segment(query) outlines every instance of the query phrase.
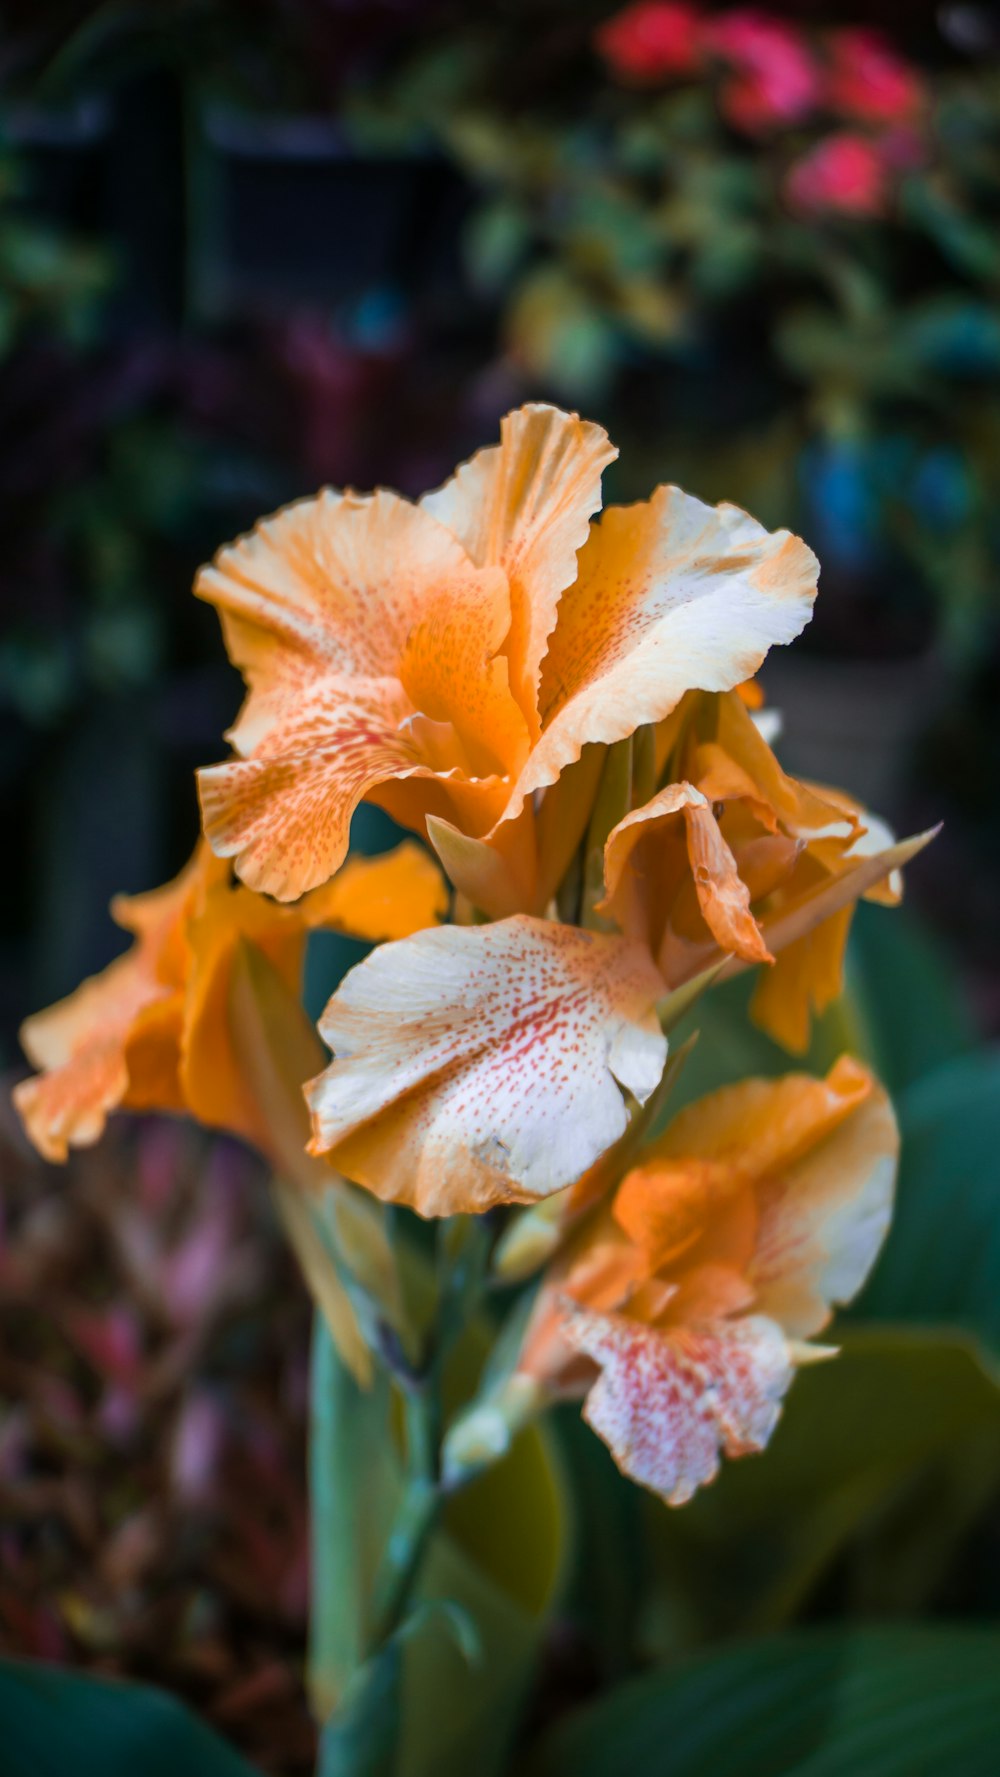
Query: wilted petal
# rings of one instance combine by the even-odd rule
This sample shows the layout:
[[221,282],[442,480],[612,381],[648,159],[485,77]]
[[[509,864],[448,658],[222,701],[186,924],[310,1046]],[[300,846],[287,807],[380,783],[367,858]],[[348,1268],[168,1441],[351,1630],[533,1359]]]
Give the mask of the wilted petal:
[[621,1470],[674,1505],[684,1504],[700,1486],[712,1480],[718,1471],[720,1453],[735,1457],[763,1449],[773,1430],[794,1371],[783,1333],[774,1322],[761,1314],[663,1332],[620,1316],[569,1311],[564,1325],[568,1340],[600,1367],[601,1373],[587,1396],[583,1414],[595,1432],[606,1442]]
[[735,506],[709,507],[674,487],[661,487],[647,503],[608,510],[580,554],[578,581],[560,603],[558,620],[543,666],[541,692],[543,731],[518,782],[512,814],[523,796],[555,779],[588,742],[614,743],[644,724],[664,720],[688,689],[726,690],[755,673],[772,644],[790,642],[809,619],[819,567],[810,550],[787,532],[770,533]]
[[667,1047],[652,1009],[663,984],[645,951],[624,941],[520,916],[487,927],[435,929],[381,949],[352,971],[328,1006],[319,1027],[336,1060],[306,1091],[313,1113],[313,1152],[329,1153],[342,1172],[387,1198],[410,1203],[425,1215],[481,1210],[498,1201],[521,1201],[549,1194],[578,1178],[623,1131],[628,1119],[621,1088],[643,1102],[662,1074]]
[[601,472],[619,454],[601,427],[547,405],[528,404],[504,417],[500,444],[480,451],[439,490],[426,496],[421,505],[453,531],[477,565],[500,564],[510,582],[511,626],[504,650],[510,665],[511,687],[535,736],[538,729],[537,710],[540,664],[555,622],[560,596],[577,576],[576,556],[588,536],[590,516],[601,507]]
[[688,782],[668,785],[641,808],[630,813],[612,830],[605,848],[606,899],[601,906],[614,917],[626,933],[658,943],[659,934],[650,929],[653,912],[669,918],[667,877],[659,867],[667,861],[670,828],[683,818],[687,859],[702,918],[721,950],[755,963],[772,959],[750,908],[750,895],[706,797]]

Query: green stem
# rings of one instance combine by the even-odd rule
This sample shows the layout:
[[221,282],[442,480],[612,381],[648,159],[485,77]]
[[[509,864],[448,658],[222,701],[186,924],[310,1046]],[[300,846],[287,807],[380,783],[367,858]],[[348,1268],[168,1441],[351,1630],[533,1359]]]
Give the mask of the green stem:
[[440,1509],[442,1497],[439,1481],[440,1432],[436,1386],[415,1385],[405,1393],[406,1414],[407,1470],[402,1497],[387,1540],[373,1590],[370,1641],[371,1649],[377,1649],[398,1627],[405,1614],[419,1572],[426,1546]]
[[375,1651],[399,1628],[408,1610],[429,1540],[441,1510],[442,1376],[446,1358],[466,1323],[482,1288],[494,1232],[485,1218],[461,1217],[441,1227],[436,1319],[424,1355],[424,1371],[415,1375],[398,1366],[391,1372],[404,1402],[406,1459],[402,1493],[373,1584],[370,1616],[369,1649]]

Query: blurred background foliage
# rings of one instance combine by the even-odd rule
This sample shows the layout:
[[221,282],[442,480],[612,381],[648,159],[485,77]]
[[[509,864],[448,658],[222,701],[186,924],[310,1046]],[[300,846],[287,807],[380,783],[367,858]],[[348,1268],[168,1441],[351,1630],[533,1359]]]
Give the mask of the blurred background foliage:
[[[9,864],[0,883],[0,1061],[15,1068],[17,1020],[106,963],[117,944],[105,903],[175,871],[196,831],[191,769],[216,757],[240,696],[210,612],[189,597],[196,565],[263,512],[324,482],[431,487],[523,398],[554,398],[604,421],[622,450],[608,497],[629,500],[666,478],[804,533],[824,563],[817,619],[763,682],[785,716],[784,761],[864,795],[900,828],[944,817],[945,833],[913,872],[903,915],[862,908],[851,951],[851,995],[820,1023],[810,1061],[819,1068],[847,1045],[874,1061],[898,1099],[905,1140],[900,1212],[876,1275],[844,1331],[844,1358],[802,1375],[768,1457],[737,1465],[680,1514],[631,1489],[572,1412],[559,1417],[560,1475],[571,1545],[519,1720],[539,1773],[616,1771],[673,1742],[676,1772],[790,1773],[993,1772],[980,1749],[997,1725],[982,1702],[1000,1605],[999,1213],[1000,952],[998,468],[1000,451],[1000,21],[987,4],[776,5],[763,13],[675,2],[615,9],[603,0],[104,0],[10,0],[0,38],[0,774]],[[55,1176],[3,1129],[0,1282],[10,1332],[0,1364],[0,1650],[166,1685],[280,1777],[311,1768],[313,1738],[305,1702],[305,1308],[268,1219],[256,1170],[228,1145],[124,1121],[106,1146]],[[737,983],[705,1003],[680,1095],[789,1063],[748,1025]],[[87,1690],[59,1694],[71,1746],[80,1707],[95,1770],[112,1777],[133,1702]],[[33,1772],[48,1693],[12,1666],[3,1675],[4,1718],[24,1724],[10,1777]],[[159,1744],[195,1772],[246,1773],[190,1719],[169,1715]],[[510,1691],[483,1704],[484,1737],[501,1763],[515,1725]],[[349,956],[328,946],[312,963],[317,1005]],[[930,1675],[948,1670],[955,1708],[923,1717]],[[496,1549],[516,1544],[518,1502],[496,1520]],[[525,1635],[490,1593],[491,1634]],[[426,1625],[415,1660],[452,1663]],[[362,843],[382,844],[385,827],[364,817]]]

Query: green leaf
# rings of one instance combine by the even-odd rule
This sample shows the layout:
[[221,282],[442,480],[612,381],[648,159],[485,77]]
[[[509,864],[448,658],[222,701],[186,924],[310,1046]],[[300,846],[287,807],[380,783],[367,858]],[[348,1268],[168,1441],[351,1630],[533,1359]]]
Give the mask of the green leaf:
[[261,1777],[258,1773],[175,1698],[151,1688],[89,1678],[59,1669],[0,1661],[0,1720],[2,1724],[2,1777],[138,1777],[178,1777]]
[[618,1777],[621,1772],[668,1772],[674,1777],[872,1777],[993,1777],[1000,1738],[1000,1629],[941,1626],[821,1630],[777,1636],[690,1661],[670,1671],[631,1682],[556,1728],[530,1763],[527,1777]]
[[957,1541],[1000,1477],[1000,1393],[977,1348],[965,1338],[914,1328],[833,1328],[841,1355],[799,1373],[766,1452],[724,1464],[717,1482],[679,1512],[667,1512],[656,1499],[645,1502],[646,1552],[659,1578],[647,1608],[646,1643],[661,1656],[720,1633],[773,1630],[785,1626],[837,1560],[845,1564],[843,1587],[848,1599],[885,1612],[910,1608],[933,1589]]
[[935,1068],[975,1047],[975,1029],[948,959],[922,924],[904,907],[898,910],[863,904],[858,907],[852,927],[847,974],[852,1013],[863,1036],[863,1058],[871,1064],[893,1095]]
[[1000,1350],[1000,1195],[996,1161],[1000,1146],[1000,1049],[990,1049],[949,1063],[908,1088],[898,1102],[903,1143],[896,1211],[886,1247],[856,1312],[865,1319],[892,1319],[954,1325],[967,1329]]

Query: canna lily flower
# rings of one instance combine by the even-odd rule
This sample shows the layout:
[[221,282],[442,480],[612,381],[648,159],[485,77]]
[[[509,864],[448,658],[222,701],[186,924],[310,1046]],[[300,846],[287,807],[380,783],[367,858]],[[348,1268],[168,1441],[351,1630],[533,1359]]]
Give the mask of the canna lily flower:
[[600,427],[551,407],[530,404],[506,417],[499,445],[482,451],[417,505],[384,490],[368,496],[326,490],[279,513],[221,552],[199,577],[195,591],[218,608],[230,656],[243,672],[249,693],[230,738],[237,757],[199,773],[204,829],[211,846],[250,887],[288,901],[324,883],[344,861],[353,811],[366,798],[432,840],[456,886],[492,917],[544,911],[559,874],[545,850],[564,860],[578,838],[579,784],[560,796],[560,774],[588,770],[580,755],[665,719],[689,689],[727,690],[755,673],[770,646],[792,640],[810,616],[818,569],[810,550],[787,532],[770,533],[734,506],[709,507],[674,487],[660,487],[646,503],[607,510],[597,525],[602,471],[617,453]]
[[24,1051],[41,1072],[16,1086],[13,1097],[30,1138],[47,1160],[65,1161],[69,1148],[97,1142],[110,1112],[120,1108],[188,1112],[204,1123],[232,1131],[267,1151],[268,1134],[233,1049],[230,1027],[229,983],[239,945],[255,945],[293,992],[298,992],[307,931],[325,926],[371,940],[401,937],[442,916],[446,905],[443,883],[431,859],[410,841],[382,858],[350,860],[339,876],[291,911],[230,883],[230,869],[201,841],[190,861],[171,884],[135,897],[116,897],[112,916],[134,939],[130,949],[60,1003],[27,1019],[21,1032]]
[[900,866],[926,841],[924,836],[895,845],[885,825],[852,803],[842,792],[810,786],[785,775],[747,708],[747,693],[689,696],[656,736],[660,775],[669,781],[644,806],[627,814],[610,833],[605,850],[605,898],[599,908],[627,938],[647,944],[668,989],[675,989],[729,956],[730,968],[763,964],[751,1009],[756,1021],[786,1048],[799,1053],[808,1045],[811,1014],[821,1012],[841,993],[844,952],[854,904],[861,895],[892,905],[901,896]]
[[886,1233],[891,1211],[898,1146],[896,1124],[885,1092],[865,1069],[844,1056],[823,1081],[797,1074],[776,1081],[750,1080],[715,1093],[683,1111],[582,1228],[548,1273],[534,1308],[515,1374],[499,1397],[481,1408],[452,1441],[452,1458],[554,1397],[585,1398],[584,1417],[609,1447],[622,1471],[678,1506],[718,1472],[720,1453],[735,1457],[762,1450],[770,1438],[797,1366],[833,1353],[809,1342],[827,1326],[833,1307],[850,1301],[866,1279]]
[[[586,1203],[590,1171],[623,1135],[660,1081],[667,1052],[656,1022],[660,1003],[713,969],[762,965],[753,1005],[755,1020],[788,1049],[806,1048],[811,1018],[840,993],[844,951],[853,904],[862,895],[892,904],[901,894],[899,870],[930,835],[895,844],[885,828],[842,795],[797,782],[783,772],[748,709],[754,693],[744,686],[728,694],[690,693],[654,734],[654,773],[672,780],[611,829],[604,851],[605,894],[595,911],[606,927],[602,933],[520,915],[490,925],[450,926],[387,946],[349,973],[327,1007],[319,1028],[335,1059],[305,1090],[314,1121],[311,1150],[384,1199],[408,1203],[425,1215],[480,1212],[493,1204],[545,1200],[577,1180]],[[542,1246],[562,1223],[540,1209]]]

